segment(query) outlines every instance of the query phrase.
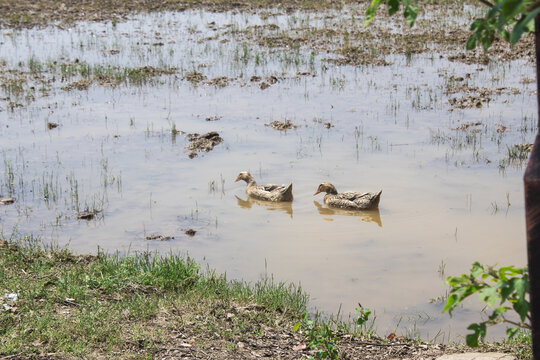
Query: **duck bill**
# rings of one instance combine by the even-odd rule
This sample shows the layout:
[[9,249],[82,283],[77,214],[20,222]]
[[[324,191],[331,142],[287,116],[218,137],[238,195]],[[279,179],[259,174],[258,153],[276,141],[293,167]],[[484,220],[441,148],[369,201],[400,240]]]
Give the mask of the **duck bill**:
[[319,190],[318,190],[312,195],[314,196],[322,192]]
[[233,182],[237,182],[241,180],[240,177],[237,177],[235,181]]

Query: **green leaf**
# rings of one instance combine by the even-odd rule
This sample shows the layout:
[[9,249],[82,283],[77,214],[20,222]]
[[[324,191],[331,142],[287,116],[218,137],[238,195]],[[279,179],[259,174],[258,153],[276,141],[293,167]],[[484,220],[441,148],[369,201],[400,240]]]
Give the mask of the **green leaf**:
[[495,320],[506,312],[506,311],[510,308],[502,306],[504,307],[499,307],[495,309],[491,315],[489,316],[489,320]]
[[530,308],[530,304],[523,298],[520,298],[514,305],[513,307],[520,316],[522,322],[525,321],[525,320]]
[[524,297],[525,293],[528,292],[528,282],[526,279],[522,278],[515,278],[511,280],[513,280],[514,286],[516,293],[520,298]]
[[[470,29],[473,31],[475,31],[482,26],[485,21],[484,19],[477,19],[471,24]],[[479,264],[480,263],[475,263],[475,264]],[[473,269],[474,267],[474,265],[473,264]]]
[[363,325],[368,321],[371,314],[371,310],[368,308],[362,307],[359,303],[359,308],[356,309],[356,312],[358,316],[357,321],[356,321],[359,326]]
[[452,295],[448,296],[448,297],[444,307],[442,311],[443,313],[447,311],[449,311],[450,316],[452,312],[452,311],[459,303],[457,297],[458,296]]
[[466,44],[466,49],[469,50],[473,50],[476,46],[477,39],[477,35],[478,34],[474,33],[469,38]]
[[388,1],[388,5],[389,7],[388,12],[390,16],[394,14],[399,10],[400,2],[399,0],[390,0]]
[[502,29],[504,30],[501,30],[500,35],[505,41],[510,42],[511,42],[510,37],[510,33],[506,30]]
[[519,329],[518,327],[514,327],[512,328],[508,328],[506,332],[507,338],[510,339],[511,339],[518,333]]
[[485,36],[480,39],[480,41],[482,44],[484,51],[487,51],[493,40],[493,37],[491,36]]
[[501,297],[497,290],[498,290],[498,287],[494,286],[496,287],[488,287],[483,289],[479,291],[479,297],[481,301],[485,302],[488,306],[493,307],[497,301],[501,299]]
[[474,277],[478,277],[480,274],[484,272],[484,267],[478,262],[474,262],[472,268],[470,272]]
[[365,27],[372,21],[376,13],[377,8],[379,7],[382,1],[383,0],[373,0],[370,6],[366,9],[365,13],[365,17],[364,26]]
[[293,327],[293,331],[296,332],[300,329],[301,323],[300,322],[296,323]]
[[518,22],[514,27],[511,33],[510,40],[510,41],[512,45],[516,43],[520,38],[525,31],[525,30],[529,28],[529,24],[539,13],[540,15],[540,7],[535,9],[520,20]]
[[505,267],[501,267],[499,270],[499,277],[503,279],[508,279],[508,275],[513,276],[525,273],[523,268],[516,268],[513,266],[507,266]]
[[523,11],[525,6],[524,5],[524,1],[522,0],[505,0],[501,2],[501,7],[500,7],[502,15],[508,19],[512,18]]
[[405,19],[408,25],[411,27],[414,25],[417,15],[418,11],[418,7],[408,4],[405,6],[404,15]]
[[473,347],[478,347],[478,343],[479,337],[482,341],[485,337],[486,333],[486,324],[484,323],[478,323],[480,324],[472,323],[468,328],[468,330],[473,330],[473,334],[468,334],[466,337],[466,342],[468,346]]

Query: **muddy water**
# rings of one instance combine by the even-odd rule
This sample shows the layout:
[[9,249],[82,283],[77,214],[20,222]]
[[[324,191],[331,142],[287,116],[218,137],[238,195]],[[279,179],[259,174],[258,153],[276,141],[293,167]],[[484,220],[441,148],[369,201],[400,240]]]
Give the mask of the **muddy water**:
[[[509,146],[532,142],[536,130],[533,86],[521,80],[534,77],[533,68],[523,62],[493,63],[489,66],[453,63],[436,55],[388,56],[393,65],[384,67],[339,67],[325,62],[325,53],[312,57],[309,52],[273,53],[251,44],[245,61],[234,56],[245,47],[231,35],[229,41],[201,40],[215,32],[206,25],[214,20],[218,28],[242,27],[264,22],[257,16],[195,12],[177,14],[146,15],[121,24],[81,24],[74,29],[3,30],[0,53],[6,67],[24,68],[31,57],[41,63],[73,60],[124,67],[152,66],[178,68],[176,75],[161,77],[143,85],[108,87],[95,84],[87,90],[60,90],[71,79],[53,85],[47,94],[10,111],[5,100],[0,105],[3,170],[0,194],[17,198],[15,205],[0,207],[0,224],[4,237],[32,234],[80,252],[151,251],[185,253],[232,278],[253,281],[268,273],[278,280],[299,283],[311,294],[313,307],[324,312],[350,314],[359,303],[376,311],[375,329],[382,334],[393,332],[446,342],[463,336],[469,323],[481,318],[473,302],[455,313],[454,319],[440,313],[446,291],[443,278],[468,271],[472,263],[526,265],[522,179],[523,165],[506,161]],[[313,196],[319,182],[330,181],[340,190],[383,191],[379,211],[358,214],[324,208],[321,195]],[[451,110],[446,93],[450,75],[466,77],[477,87],[516,87],[520,93],[496,95],[481,108]],[[243,184],[233,182],[239,171],[249,170],[260,183],[294,183],[295,201],[290,205],[275,206],[247,199]],[[204,133],[216,130],[225,141],[191,160],[185,150],[188,133]],[[209,77],[225,76],[236,79],[223,88],[181,80],[194,68]],[[279,81],[263,91],[249,79],[253,76],[276,76]],[[265,123],[289,120],[298,128],[279,132]],[[77,220],[77,213],[94,209],[100,211],[92,221]],[[269,19],[285,28],[291,19],[281,15]],[[168,241],[147,241],[151,234],[175,237]],[[264,63],[256,64],[253,55],[258,51],[265,56]],[[47,122],[59,123],[58,128],[48,129]],[[184,234],[187,229],[197,230],[193,237]],[[460,125],[478,123],[462,131]],[[172,128],[185,132],[173,135]],[[286,59],[296,55],[297,63]],[[218,121],[205,121],[217,115]]]

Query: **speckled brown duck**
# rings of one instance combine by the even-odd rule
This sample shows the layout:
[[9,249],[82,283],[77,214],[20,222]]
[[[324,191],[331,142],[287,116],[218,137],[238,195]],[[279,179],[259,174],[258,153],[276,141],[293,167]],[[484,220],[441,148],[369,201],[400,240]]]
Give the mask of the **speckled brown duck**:
[[320,184],[314,195],[324,192],[326,193],[324,197],[324,202],[326,206],[331,207],[350,210],[368,210],[377,209],[380,201],[382,190],[376,193],[369,193],[350,192],[338,193],[334,185],[328,182],[325,182]]
[[239,173],[238,177],[236,178],[235,182],[242,180],[247,183],[246,191],[247,195],[256,199],[267,201],[276,202],[289,202],[293,200],[292,187],[292,183],[287,186],[283,185],[268,184],[266,185],[258,185],[250,173],[245,171]]

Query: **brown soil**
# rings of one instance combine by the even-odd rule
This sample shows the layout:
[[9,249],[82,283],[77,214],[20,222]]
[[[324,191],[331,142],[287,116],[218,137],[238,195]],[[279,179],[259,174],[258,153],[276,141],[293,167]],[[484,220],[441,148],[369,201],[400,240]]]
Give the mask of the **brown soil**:
[[335,8],[347,3],[355,3],[351,0],[342,0],[337,2],[328,0],[320,1],[288,0],[276,2],[269,0],[237,0],[233,1],[211,0],[173,0],[159,1],[137,0],[126,1],[120,0],[88,0],[84,1],[72,0],[64,0],[60,2],[53,0],[24,0],[20,1],[14,0],[2,0],[0,4],[0,27],[9,27],[13,28],[43,26],[52,22],[68,25],[78,21],[94,21],[121,20],[132,14],[139,12],[158,11],[184,11],[190,9],[205,9],[213,11],[226,11],[231,10],[254,11],[261,8],[270,7],[279,7],[285,12],[291,12],[297,8],[308,9]]
[[186,148],[187,151],[189,151],[189,157],[192,158],[196,157],[198,152],[202,151],[207,152],[211,151],[217,145],[223,141],[217,132],[211,132],[201,135],[196,133],[192,134],[188,134],[188,139],[190,143]]
[[[198,304],[177,304],[174,308],[162,309],[157,317],[148,324],[160,335],[158,339],[140,339],[134,343],[126,343],[121,358],[130,358],[134,356],[148,356],[152,358],[168,360],[184,358],[197,359],[217,359],[221,360],[238,359],[305,359],[316,358],[317,349],[310,347],[308,337],[300,331],[292,331],[294,324],[285,314],[276,317],[274,326],[255,320],[265,316],[265,307],[255,304],[246,305],[215,303],[212,307],[203,300]],[[410,340],[392,335],[391,340],[374,337],[352,336],[338,333],[336,339],[339,359],[408,359],[412,360],[433,359],[446,353],[466,352],[469,348],[453,345],[429,344]],[[474,351],[512,351],[511,346],[500,346],[496,348],[486,345]],[[151,350],[142,346],[148,341],[152,341],[154,346]],[[104,354],[97,348],[95,358],[101,358]],[[208,331],[209,324],[215,331]]]
[[174,239],[174,237],[172,236],[167,236],[159,234],[153,234],[145,237],[146,240],[153,241],[168,241]]
[[[382,56],[389,54],[415,54],[430,51],[445,53],[451,61],[457,61],[469,64],[486,64],[492,59],[506,60],[519,59],[534,60],[533,36],[526,36],[512,48],[504,41],[497,39],[486,54],[480,47],[473,51],[465,51],[464,46],[471,32],[466,28],[446,29],[437,28],[437,19],[423,20],[420,13],[417,25],[412,29],[407,28],[400,17],[387,18],[386,9],[380,9],[376,20],[368,27],[363,27],[363,17],[364,5],[359,6],[352,0],[314,2],[302,0],[284,0],[277,2],[266,0],[244,0],[226,1],[204,0],[171,0],[159,2],[152,2],[144,0],[122,1],[89,0],[85,1],[65,0],[60,3],[50,0],[43,0],[36,2],[28,0],[5,0],[0,3],[0,27],[10,27],[14,28],[42,26],[55,22],[63,26],[70,26],[76,21],[121,21],[138,12],[157,11],[183,11],[189,9],[202,8],[213,11],[235,11],[254,12],[266,9],[274,14],[289,13],[297,9],[318,10],[330,8],[338,9],[347,5],[355,6],[352,16],[358,20],[352,23],[339,19],[339,14],[329,15],[324,18],[331,24],[331,28],[319,29],[300,27],[286,33],[275,24],[251,26],[239,32],[245,38],[267,48],[280,48],[297,49],[304,46],[315,52],[324,52],[336,54],[338,58],[331,57],[331,61],[341,65],[387,65]],[[421,11],[439,11],[439,14],[446,14],[445,9],[451,10],[460,3],[434,5],[422,4]],[[216,37],[225,42],[230,30],[217,29]],[[198,83],[206,79],[187,75],[186,80]],[[395,24],[401,29],[397,33],[388,29],[387,23]],[[224,86],[228,82],[218,79],[212,79],[216,86]]]
[[289,121],[291,120],[285,120],[284,122],[278,121],[277,120],[270,123],[265,124],[265,126],[269,126],[276,130],[285,130],[294,129],[298,127]]

